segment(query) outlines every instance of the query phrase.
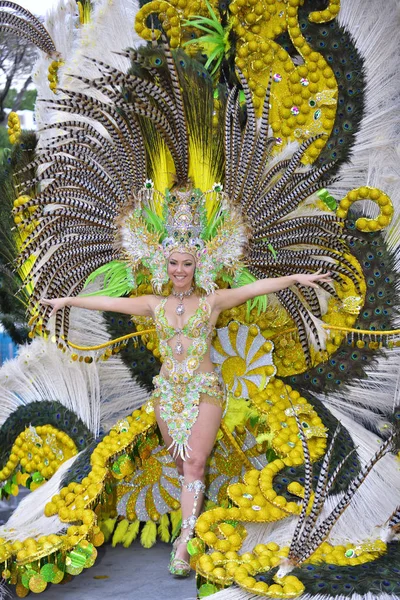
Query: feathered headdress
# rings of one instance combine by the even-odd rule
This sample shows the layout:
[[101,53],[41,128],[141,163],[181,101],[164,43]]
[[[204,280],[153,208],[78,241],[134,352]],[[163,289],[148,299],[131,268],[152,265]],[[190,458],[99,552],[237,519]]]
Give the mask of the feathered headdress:
[[[154,190],[152,181],[147,180],[145,188],[139,192],[135,200],[135,206],[126,208],[119,221],[120,227],[119,244],[125,254],[127,262],[135,273],[141,264],[149,270],[152,276],[152,284],[156,293],[161,293],[162,286],[168,282],[167,267],[167,259],[173,252],[190,253],[196,261],[195,284],[209,294],[217,287],[215,281],[223,269],[233,271],[240,268],[244,245],[247,241],[245,227],[238,216],[224,209],[222,186],[216,183],[210,192],[203,194],[198,189],[176,188],[165,196]],[[213,217],[208,221],[206,211],[206,197],[211,194],[216,196],[214,203],[215,209]],[[157,200],[163,208],[163,216],[159,217],[157,213]]]

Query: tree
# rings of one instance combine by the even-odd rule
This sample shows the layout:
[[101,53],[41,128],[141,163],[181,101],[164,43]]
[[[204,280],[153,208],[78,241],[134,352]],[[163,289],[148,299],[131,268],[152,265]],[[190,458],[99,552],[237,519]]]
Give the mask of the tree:
[[10,109],[14,111],[21,110],[29,110],[33,111],[34,109],[37,96],[37,89],[32,89],[24,90],[22,94],[21,93],[22,90],[18,91],[16,88],[11,88],[8,93],[4,102],[4,107]]
[[0,123],[4,123],[6,119],[6,114],[4,110],[6,98],[12,86],[18,85],[19,91],[16,96],[12,108],[14,110],[19,108],[25,96],[28,87],[31,82],[31,77],[30,73],[34,62],[36,58],[36,50],[34,45],[13,35],[11,35],[0,32]]

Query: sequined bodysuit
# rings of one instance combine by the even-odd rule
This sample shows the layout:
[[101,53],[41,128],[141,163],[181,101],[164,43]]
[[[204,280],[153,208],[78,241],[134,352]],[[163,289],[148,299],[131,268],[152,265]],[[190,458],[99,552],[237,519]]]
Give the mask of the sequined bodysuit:
[[[169,324],[165,314],[165,305],[168,298],[164,298],[155,309],[155,322],[160,344],[160,351],[163,358],[163,366],[167,372],[167,376],[161,374],[153,378],[155,389],[152,397],[154,405],[160,405],[160,415],[167,425],[169,434],[173,440],[170,447],[174,448],[174,453],[185,459],[190,449],[188,442],[192,428],[198,416],[200,402],[211,403],[222,407],[224,402],[224,394],[216,372],[196,372],[208,350],[210,338],[214,329],[210,322],[211,307],[205,298],[199,298],[199,306],[182,329],[176,329]],[[191,345],[187,348],[185,358],[181,361],[176,360],[173,354],[173,350],[168,342],[178,334],[191,340]]]

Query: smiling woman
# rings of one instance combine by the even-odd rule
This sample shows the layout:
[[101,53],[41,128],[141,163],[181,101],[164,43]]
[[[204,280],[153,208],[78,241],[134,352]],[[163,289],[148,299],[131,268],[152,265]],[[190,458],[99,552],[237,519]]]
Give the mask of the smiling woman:
[[[194,528],[201,510],[205,489],[204,485],[206,464],[213,447],[220,424],[225,400],[225,394],[210,357],[212,335],[220,312],[259,296],[285,289],[295,284],[318,289],[318,285],[331,283],[330,274],[301,274],[271,279],[263,279],[236,289],[215,290],[211,295],[207,293],[209,286],[215,285],[213,272],[206,270],[208,263],[202,265],[201,260],[207,250],[201,236],[203,232],[199,226],[204,200],[196,191],[177,188],[166,196],[168,237],[163,240],[149,260],[147,251],[138,242],[142,235],[135,222],[129,221],[129,242],[125,233],[124,238],[128,250],[136,249],[135,258],[151,268],[153,287],[157,290],[169,281],[172,285],[172,293],[164,298],[154,295],[137,298],[115,299],[104,297],[89,298],[71,297],[40,300],[42,305],[52,307],[51,316],[68,306],[100,310],[107,310],[142,316],[151,316],[155,322],[162,360],[161,373],[153,379],[155,388],[152,401],[158,424],[165,443],[175,461],[182,486],[181,498],[182,524],[180,537],[175,541],[170,567],[171,573],[176,576],[187,576],[190,571],[187,544],[194,534]],[[209,248],[209,258],[218,261],[218,255]],[[242,251],[240,245],[235,251],[238,258]],[[220,262],[214,273],[220,271],[224,263]],[[202,288],[205,279],[207,289]]]

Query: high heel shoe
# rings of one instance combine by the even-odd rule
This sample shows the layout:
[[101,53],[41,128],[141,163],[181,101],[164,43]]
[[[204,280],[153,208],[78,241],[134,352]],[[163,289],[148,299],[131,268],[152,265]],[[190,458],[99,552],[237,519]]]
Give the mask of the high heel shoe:
[[176,558],[176,554],[177,548],[181,542],[179,537],[174,542],[169,565],[168,569],[171,574],[175,577],[180,578],[185,578],[189,576],[191,571],[191,568],[188,562],[180,558]]

